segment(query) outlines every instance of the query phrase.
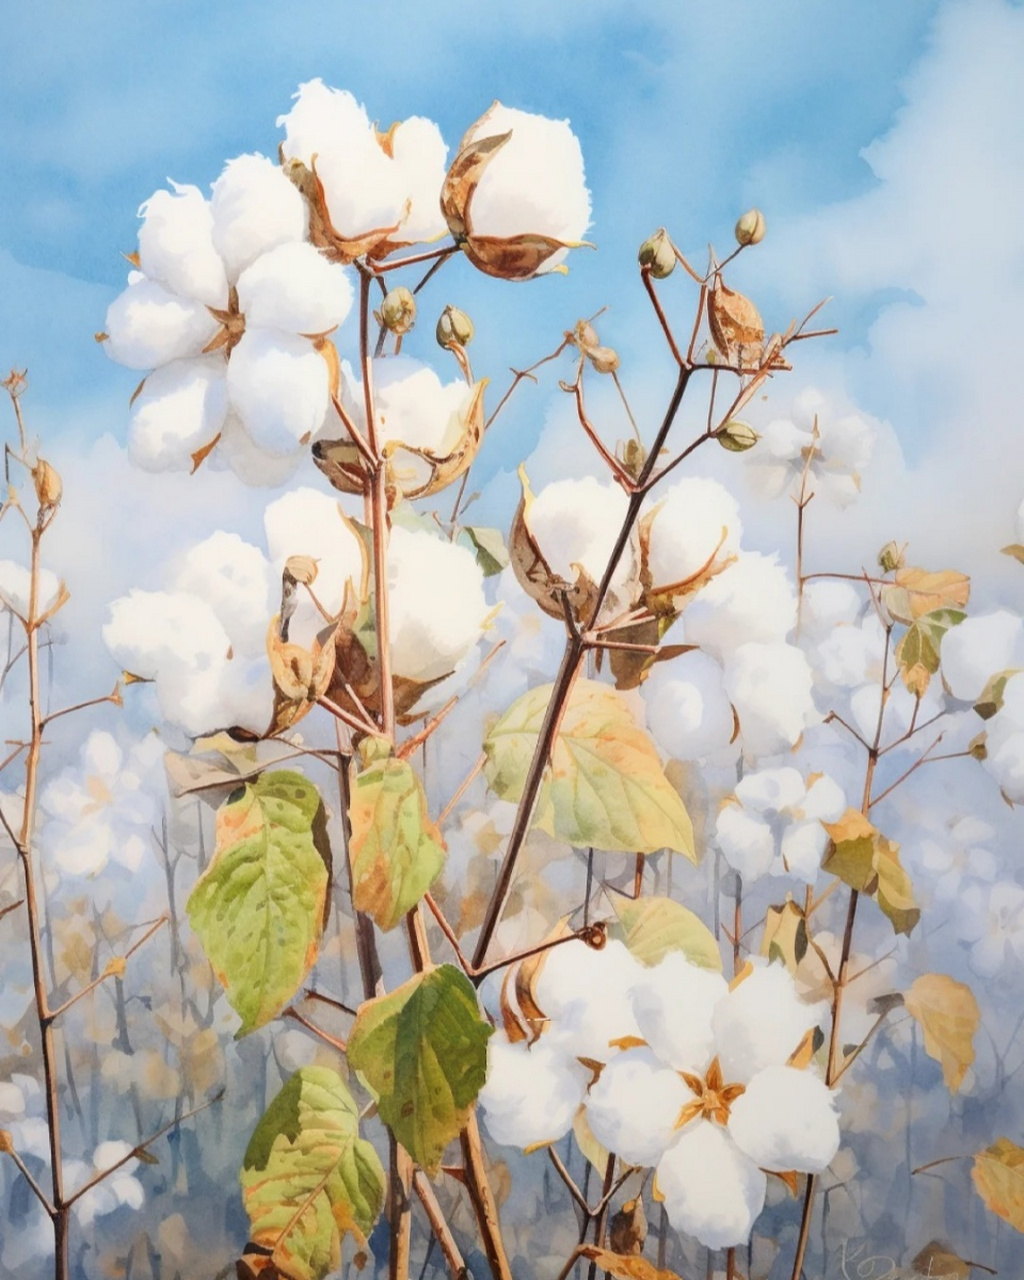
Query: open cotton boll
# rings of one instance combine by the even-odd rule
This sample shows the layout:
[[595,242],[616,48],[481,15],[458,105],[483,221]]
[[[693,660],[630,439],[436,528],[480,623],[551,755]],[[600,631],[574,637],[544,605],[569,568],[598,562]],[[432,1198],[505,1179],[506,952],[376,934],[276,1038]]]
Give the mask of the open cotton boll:
[[801,613],[802,634],[810,638],[825,638],[834,628],[855,623],[863,608],[863,598],[851,584],[841,581],[820,580],[806,583],[804,588]]
[[612,941],[598,951],[578,939],[552,948],[547,954],[535,987],[536,1001],[550,1021],[546,1033],[554,1042],[565,1043],[575,1055],[607,1061],[612,1051],[609,1047],[612,1040],[640,1033],[632,1008],[631,989],[643,970],[622,942]]
[[853,688],[867,681],[880,679],[882,662],[886,644],[885,633],[876,615],[873,613],[858,624],[846,625],[839,623],[810,648],[810,656],[817,674],[828,684],[838,688]]
[[[594,582],[601,581],[626,515],[628,499],[619,486],[590,477],[553,482],[542,489],[531,504],[528,519],[529,528],[553,572],[571,583],[577,578],[573,564],[579,564]],[[636,575],[635,553],[630,545],[621,559],[613,580],[613,590],[627,588]]]
[[449,674],[480,639],[490,608],[483,592],[483,573],[470,550],[427,533],[395,527],[391,531],[388,550],[388,571],[392,666],[395,674],[424,682]]
[[229,412],[224,419],[217,447],[208,464],[214,469],[228,468],[242,482],[253,487],[279,487],[292,477],[304,461],[302,452],[279,456],[272,455],[257,446],[247,433],[241,420],[236,413]]
[[478,1096],[486,1128],[493,1139],[500,1144],[525,1148],[537,1143],[556,1141],[568,1132],[583,1099],[590,1072],[570,1054],[542,1039],[531,1046],[525,1041],[513,1044],[500,1032],[491,1037],[487,1047],[488,1066],[487,1079]]
[[656,1164],[675,1137],[675,1123],[681,1109],[695,1097],[677,1072],[664,1064],[647,1048],[633,1048],[613,1056],[587,1094],[586,1117],[592,1133],[600,1144],[629,1164],[647,1168]]
[[722,667],[711,656],[700,652],[692,652],[670,662],[655,664],[641,688],[646,706],[648,726],[664,752],[680,760],[693,760],[701,758],[728,747],[735,729],[732,707],[724,688]]
[[729,864],[742,878],[744,882],[751,882],[771,872],[776,856],[776,840],[770,824],[763,816],[748,811],[738,805],[726,803],[718,814],[715,827],[715,840]]
[[751,1079],[744,1094],[732,1104],[728,1131],[740,1148],[761,1168],[773,1171],[821,1172],[830,1164],[840,1146],[840,1130],[833,1092],[817,1077],[806,1071],[780,1065],[766,1068]]
[[222,430],[227,410],[227,367],[221,355],[213,354],[190,359],[177,360],[156,369],[149,375],[131,409],[128,433],[129,457],[134,464],[148,471],[190,471],[194,468],[193,454],[211,442]]
[[230,637],[210,604],[194,595],[184,592],[155,592],[133,589],[128,596],[117,599],[110,605],[110,618],[103,628],[103,639],[117,662],[127,671],[144,679],[157,679],[161,673],[170,670],[219,671],[226,662],[231,645]]
[[294,334],[306,335],[324,333],[341,324],[350,312],[353,300],[353,288],[346,268],[328,260],[316,247],[307,242],[290,242],[279,245],[260,256],[240,274],[237,285],[239,309],[245,317],[247,326],[279,329]]
[[749,641],[768,642],[783,640],[795,625],[797,610],[796,592],[784,567],[778,564],[776,557],[753,552],[740,552],[735,562],[705,585],[685,610],[684,623],[687,642],[697,644],[722,658],[739,645]]
[[737,798],[746,809],[759,813],[781,813],[802,801],[806,792],[804,780],[797,769],[786,766],[774,769],[764,769],[746,774],[737,784],[735,792]]
[[137,273],[131,273],[128,286],[110,305],[106,315],[104,348],[109,357],[118,363],[137,370],[148,370],[178,359],[199,355],[217,333],[219,324],[205,304],[175,295],[159,284]]
[[694,1237],[710,1249],[729,1248],[745,1243],[764,1204],[767,1186],[767,1175],[739,1149],[723,1127],[697,1119],[685,1127],[677,1141],[659,1161],[656,1173],[658,1185],[670,1221],[676,1229]]
[[976,701],[991,676],[1013,667],[1024,666],[1024,620],[1006,611],[999,610],[992,613],[968,617],[958,625],[949,629],[943,637],[941,648],[941,664],[942,676],[954,697],[963,701]]
[[265,651],[267,629],[271,618],[279,607],[279,584],[268,561],[261,551],[233,533],[218,531],[186,552],[171,585],[176,590],[192,594],[209,603],[230,638],[233,651],[241,655],[262,655]]
[[669,952],[657,965],[640,970],[632,984],[631,1001],[640,1033],[660,1062],[680,1071],[702,1073],[713,1056],[712,1014],[717,1002],[727,994],[728,986],[721,974],[695,966],[679,952]]
[[783,964],[758,962],[752,972],[732,989],[715,1007],[712,1022],[719,1059],[726,1080],[746,1083],[767,1067],[784,1065],[799,1046],[806,1033],[820,1024],[827,1010],[825,1003],[807,1004],[798,994],[793,978]]
[[394,163],[402,174],[402,187],[407,194],[409,207],[401,228],[400,237],[402,241],[415,242],[435,240],[445,234],[447,227],[440,209],[440,193],[444,178],[448,149],[436,124],[422,117],[410,117],[399,125],[392,137],[392,154]]
[[[462,144],[511,132],[510,138],[487,165],[474,194],[471,207],[472,228],[475,236],[509,238],[531,233],[569,242],[580,240],[589,225],[591,208],[580,145],[567,120],[552,120],[495,102],[464,139]],[[550,271],[565,255],[563,250],[542,265],[541,271]]]
[[313,440],[323,427],[329,404],[329,381],[327,363],[307,339],[272,330],[254,329],[246,332],[231,354],[227,378],[230,401],[254,443],[274,456],[293,453]]
[[[474,392],[462,379],[443,384],[432,367],[410,357],[399,356],[375,361],[373,375],[378,437],[381,442],[399,442],[412,447],[443,454],[456,442],[448,438],[452,418],[464,412]],[[353,397],[362,408],[362,388],[357,384],[358,394]]]
[[1024,674],[1017,674],[1008,679],[1004,691],[1002,709],[987,722],[986,733],[987,755],[984,762],[985,769],[991,774],[1007,797],[1015,803],[1024,803]]
[[665,587],[689,579],[715,557],[722,558],[737,552],[742,529],[736,500],[722,485],[713,480],[696,477],[684,477],[670,486],[657,506],[650,527],[648,566],[655,587]]
[[164,666],[156,680],[157,699],[164,719],[193,738],[236,726],[261,735],[267,728],[273,711],[273,686],[268,659],[234,657],[209,668],[179,664]]
[[172,293],[218,308],[224,308],[228,300],[228,284],[223,261],[213,245],[213,218],[210,206],[196,186],[171,183],[172,191],[159,190],[140,207],[139,215],[142,220],[138,237],[138,252],[140,269],[146,277],[159,283]]
[[725,687],[739,719],[744,752],[752,757],[778,754],[792,747],[805,729],[819,717],[813,701],[811,669],[803,652],[792,645],[778,642],[769,644],[749,643],[740,646],[731,656],[725,668]]
[[[10,560],[1,560],[0,565],[0,609],[9,608],[23,618],[28,618],[31,590],[31,575],[28,568]],[[41,567],[38,572],[37,603],[36,616],[44,613],[54,605],[60,593],[60,581],[53,572]]]
[[303,197],[277,164],[259,154],[246,154],[229,161],[212,187],[211,207],[213,220],[212,238],[214,246],[223,259],[229,283],[237,282],[242,272],[262,254],[282,244],[306,239],[308,215]]

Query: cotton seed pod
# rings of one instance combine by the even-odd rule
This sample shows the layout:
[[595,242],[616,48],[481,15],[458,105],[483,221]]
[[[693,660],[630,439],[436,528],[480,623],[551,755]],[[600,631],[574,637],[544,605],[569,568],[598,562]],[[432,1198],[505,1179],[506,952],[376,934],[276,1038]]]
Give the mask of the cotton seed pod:
[[416,315],[416,304],[413,294],[407,287],[400,286],[388,292],[383,301],[379,315],[380,321],[386,329],[398,336],[402,336],[409,332],[415,323]]
[[731,420],[715,433],[715,438],[722,447],[731,452],[741,453],[745,452],[754,446],[760,438],[750,425],[739,420]]
[[663,226],[642,244],[638,256],[640,267],[649,268],[651,276],[656,279],[664,279],[672,273],[676,265],[675,250],[666,230]]
[[474,326],[469,316],[458,308],[448,304],[437,321],[436,332],[436,340],[442,348],[449,349],[454,345],[465,347],[471,343],[475,334]]
[[318,571],[317,562],[313,557],[302,555],[295,555],[288,558],[285,565],[285,572],[291,576],[296,582],[305,585],[310,585],[315,581]]
[[877,558],[878,564],[885,573],[894,572],[904,567],[905,562],[904,553],[904,548],[899,546],[894,540],[890,540],[880,551]]
[[39,459],[32,471],[37,500],[41,507],[56,507],[61,500],[63,487],[61,477],[54,467],[43,459]]
[[756,245],[763,239],[766,231],[766,225],[764,217],[760,210],[756,208],[752,208],[740,217],[735,226],[735,236],[737,243],[741,246]]
[[617,352],[612,348],[604,346],[597,346],[587,350],[586,355],[596,372],[604,374],[614,373],[618,370],[620,362]]

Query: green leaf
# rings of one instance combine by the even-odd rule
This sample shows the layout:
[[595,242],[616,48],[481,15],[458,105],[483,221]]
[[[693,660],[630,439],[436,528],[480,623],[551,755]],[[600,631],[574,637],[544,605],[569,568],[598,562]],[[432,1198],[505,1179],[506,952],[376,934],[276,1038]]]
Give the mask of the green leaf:
[[465,526],[463,532],[468,536],[476,555],[477,561],[485,577],[494,576],[508,566],[510,557],[501,531],[495,528],[476,526]]
[[444,866],[445,848],[441,834],[429,816],[422,783],[408,763],[390,756],[376,755],[363,743],[363,769],[352,766],[350,812],[351,830],[352,892],[354,908],[370,915],[382,930],[392,930],[420,900]]
[[1011,677],[1020,673],[1020,669],[1008,669],[992,675],[989,679],[974,705],[974,711],[984,720],[991,719],[1002,708],[1004,699],[1006,686]]
[[481,1018],[474,989],[464,974],[449,964],[417,975],[390,994],[362,1004],[348,1042],[348,1062],[361,1076],[377,1100],[380,1115],[415,1161],[431,1174],[437,1171],[445,1148],[464,1128],[471,1108],[486,1078],[486,1043],[493,1029]]
[[384,1200],[385,1174],[373,1146],[358,1135],[358,1110],[341,1076],[326,1067],[304,1067],[287,1081],[256,1126],[246,1150],[240,1175],[244,1205],[252,1225],[252,1242],[271,1251],[271,1263],[289,1280],[321,1280],[340,1265],[341,1242],[350,1231],[362,1246],[379,1215]]
[[923,696],[927,690],[931,676],[938,672],[940,664],[940,648],[943,637],[950,628],[962,622],[967,615],[959,609],[940,608],[922,615],[913,622],[896,647],[895,655],[905,685],[909,691],[917,696]]
[[836,823],[822,823],[833,844],[822,864],[823,870],[840,878],[852,888],[874,897],[879,907],[889,919],[895,932],[909,935],[920,919],[920,911],[916,904],[911,879],[899,861],[899,845],[885,838],[861,812],[850,808]]
[[712,933],[694,913],[672,899],[660,897],[642,897],[637,899],[616,900],[614,904],[619,923],[611,926],[609,936],[623,942],[638,961],[647,966],[656,966],[669,952],[680,951],[692,963],[704,968],[720,972],[723,965],[718,945]]
[[316,959],[329,902],[330,860],[322,801],[314,785],[296,771],[268,772],[233,793],[217,810],[216,849],[210,865],[194,887],[187,906],[190,921],[231,1004],[242,1020],[239,1037],[269,1022],[293,996]]
[[[534,824],[558,839],[582,848],[590,846],[604,851],[652,853],[668,847],[696,861],[692,824],[681,799],[666,777],[657,750],[647,734],[638,727],[625,700],[615,690],[594,680],[578,679],[570,695],[552,751],[552,759],[539,796]],[[492,790],[502,799],[519,802],[552,690],[551,684],[528,691],[494,724],[483,745],[488,759],[484,770]]]

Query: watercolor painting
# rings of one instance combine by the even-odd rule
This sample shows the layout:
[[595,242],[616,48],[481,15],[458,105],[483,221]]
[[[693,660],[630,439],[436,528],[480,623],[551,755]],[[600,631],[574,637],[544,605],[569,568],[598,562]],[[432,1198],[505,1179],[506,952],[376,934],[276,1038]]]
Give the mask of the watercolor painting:
[[48,0],[7,14],[0,253],[0,398],[5,476],[0,509],[0,1270],[3,1280],[435,1280],[951,1280],[1024,1274],[1024,458],[1015,376],[1024,292],[1024,9],[1014,0],[863,0],[857,4],[539,3],[205,5],[189,0],[79,7]]

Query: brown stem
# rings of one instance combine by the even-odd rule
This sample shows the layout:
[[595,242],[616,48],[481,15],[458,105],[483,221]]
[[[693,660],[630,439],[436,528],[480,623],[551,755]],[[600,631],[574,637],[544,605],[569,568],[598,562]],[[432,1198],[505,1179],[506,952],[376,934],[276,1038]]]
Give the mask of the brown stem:
[[466,1177],[466,1184],[477,1220],[489,1265],[494,1280],[512,1280],[512,1273],[503,1245],[496,1201],[489,1183],[483,1157],[483,1150],[475,1110],[473,1110],[460,1138]]
[[[609,1154],[605,1172],[600,1208],[594,1221],[593,1243],[599,1248],[603,1247],[609,1205],[614,1188],[614,1173],[616,1158],[614,1154]],[[590,1267],[588,1271],[588,1280],[596,1280],[597,1263],[596,1259],[591,1261]]]
[[389,1128],[390,1166],[389,1197],[390,1205],[391,1238],[389,1256],[389,1280],[408,1280],[411,1248],[411,1192],[414,1167],[412,1159]]
[[422,1205],[454,1280],[469,1280],[469,1273],[459,1248],[434,1193],[433,1188],[422,1170],[416,1169],[413,1178],[413,1187]]

